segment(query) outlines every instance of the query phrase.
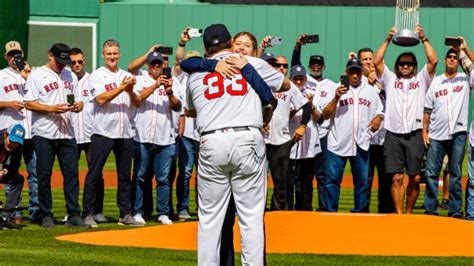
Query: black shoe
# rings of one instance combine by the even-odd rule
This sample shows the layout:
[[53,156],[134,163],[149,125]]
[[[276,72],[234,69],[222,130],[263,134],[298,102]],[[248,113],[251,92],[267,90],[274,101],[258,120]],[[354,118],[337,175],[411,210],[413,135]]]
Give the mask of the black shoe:
[[48,215],[43,218],[41,223],[41,227],[46,228],[54,228],[55,226],[54,220],[53,217]]
[[450,209],[449,208],[449,200],[443,199],[441,204],[439,205],[439,209],[446,210]]
[[77,215],[73,215],[75,216],[69,216],[69,217],[64,225],[68,227],[81,228],[90,228],[92,227],[88,224],[84,223],[83,219],[79,216]]
[[21,230],[23,226],[16,224],[14,219],[8,218],[5,221],[2,217],[3,223],[3,229]]

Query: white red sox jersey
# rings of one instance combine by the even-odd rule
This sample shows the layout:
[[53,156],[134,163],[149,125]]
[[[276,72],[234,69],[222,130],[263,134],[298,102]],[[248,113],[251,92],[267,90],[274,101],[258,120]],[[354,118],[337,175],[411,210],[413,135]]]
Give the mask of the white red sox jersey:
[[77,144],[90,143],[91,139],[90,138],[92,134],[93,124],[93,115],[94,103],[90,101],[89,94],[89,80],[90,74],[86,72],[84,75],[78,82],[77,88],[80,92],[83,103],[84,104],[83,109],[81,112],[71,114],[74,131],[75,137]]
[[[184,129],[183,136],[191,139],[198,140],[199,140],[199,135],[197,131],[196,126],[195,118],[185,116]],[[187,105],[187,96],[186,89],[187,81],[189,76],[186,72],[182,71],[181,74],[176,76],[176,78],[180,81],[182,90],[183,90],[181,95],[183,96],[182,101],[183,108],[182,109],[181,115],[185,115],[185,109],[189,109]]]
[[[189,110],[196,110],[197,114],[196,122],[199,135],[207,131],[232,127],[251,126],[261,128],[263,123],[261,113],[261,103],[259,98],[255,92],[242,75],[238,74],[232,79],[223,79],[221,75],[215,73],[203,72],[190,75],[187,86],[187,99]],[[248,61],[273,91],[278,91],[284,80],[284,76],[271,67],[268,63],[258,58],[250,57],[246,57]],[[229,56],[238,56],[237,54],[225,51],[214,55],[212,59],[221,60]]]
[[[327,103],[331,101],[334,96],[335,92],[335,83],[328,79],[324,79],[319,82],[313,79],[316,86],[316,92],[313,98],[313,105],[318,111],[322,113],[322,111]],[[329,129],[330,124],[330,120],[324,120],[321,124],[317,124],[318,129],[319,137],[322,138],[326,137]]]
[[276,145],[281,145],[289,141],[291,138],[289,127],[289,122],[290,112],[291,108],[299,109],[308,102],[299,89],[291,82],[291,89],[285,92],[279,92],[273,93],[274,97],[278,100],[278,105],[274,112],[271,120],[269,126],[269,132],[264,135],[264,139],[267,144]]
[[[334,118],[331,119],[331,124],[328,136],[328,150],[340,156],[346,157],[357,155],[357,146],[364,150],[368,151],[373,133],[370,129],[369,123],[377,114],[383,114],[383,106],[378,94],[373,86],[362,80],[360,85],[355,88],[350,85],[347,93],[341,96],[337,104]],[[340,83],[335,85],[339,87]]]
[[[177,135],[176,129],[179,121],[179,112],[174,111],[170,108],[168,96],[164,87],[165,86],[161,86],[154,90],[146,99],[142,100],[140,107],[135,109],[135,130],[136,132],[134,140],[142,143],[150,143],[163,146],[173,144]],[[143,75],[137,76],[137,82],[134,87],[134,91],[137,95],[146,88],[152,86],[156,81],[147,72]],[[181,91],[179,82],[173,77],[173,82],[172,89],[175,96],[179,98],[180,91]]]
[[[472,116],[471,125],[469,132],[470,145],[474,147],[474,115]],[[474,89],[474,69],[470,74],[470,81],[471,91],[473,87]],[[473,114],[474,114],[474,109],[472,111],[471,109],[471,114]]]
[[429,137],[439,141],[452,139],[452,135],[458,132],[467,131],[468,123],[469,94],[470,92],[469,79],[465,73],[458,73],[453,79],[448,79],[445,74],[440,75],[434,78],[426,94],[425,108],[432,109],[428,131]]
[[[26,91],[25,87],[26,83],[25,79],[21,75],[21,74],[10,67],[0,70],[0,101],[16,101],[23,102],[23,98],[26,96]],[[7,128],[11,125],[16,123],[20,123],[25,129],[25,139],[31,139],[31,122],[32,116],[31,111],[25,109],[17,110],[11,108],[7,108],[0,111],[0,131],[1,131]]]
[[[385,138],[386,133],[386,129],[384,127],[384,123],[383,120],[380,126],[380,129],[374,133],[371,139],[370,144],[371,145],[383,145]],[[381,96],[382,89],[376,84],[373,85],[379,95],[380,98]],[[368,81],[367,77],[363,76],[362,75],[362,79],[367,82],[369,82]],[[383,97],[383,99],[381,98],[382,103],[385,107],[385,97]]]
[[[67,103],[67,95],[73,94],[76,102],[82,101],[79,90],[77,88],[77,77],[69,70],[65,68],[58,74],[46,66],[43,66],[32,71],[27,80],[26,87],[27,93],[24,99],[26,101],[36,101],[41,104],[50,105],[62,104]],[[74,134],[71,118],[73,112],[60,113],[50,113],[32,112],[32,136],[40,136],[49,139],[74,139]]]
[[399,134],[407,134],[411,132],[422,128],[424,104],[426,91],[430,85],[432,79],[429,74],[425,65],[417,75],[409,79],[398,79],[395,73],[391,72],[386,65],[384,71],[379,79],[379,80],[383,85],[386,92],[386,97],[384,126],[388,131]]
[[[296,160],[297,159],[301,159],[314,158],[321,150],[317,125],[312,116],[306,126],[305,133],[301,140],[300,140],[292,146],[290,153],[290,159]],[[299,110],[289,121],[290,134],[293,135],[296,129],[300,126],[303,110]],[[314,95],[314,90],[308,89],[306,85],[304,90],[299,92],[306,98],[309,95]],[[295,106],[292,106],[291,109],[296,110]]]
[[129,73],[119,68],[117,72],[112,72],[105,67],[100,67],[100,68],[92,72],[89,78],[90,98],[94,105],[94,110],[93,115],[94,117],[92,134],[96,134],[114,139],[122,139],[131,138],[135,135],[133,123],[133,111],[130,98],[127,92],[123,92],[106,104],[101,107],[95,100],[96,97],[101,94],[118,88],[126,77],[133,76]]

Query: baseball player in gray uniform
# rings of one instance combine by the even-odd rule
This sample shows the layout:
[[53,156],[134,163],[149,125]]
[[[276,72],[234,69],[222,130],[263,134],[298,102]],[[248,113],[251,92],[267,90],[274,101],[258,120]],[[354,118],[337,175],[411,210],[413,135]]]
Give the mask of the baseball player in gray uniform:
[[[259,129],[262,125],[262,117],[256,114],[261,113],[260,101],[255,92],[242,75],[238,74],[232,79],[224,79],[217,73],[204,72],[191,74],[188,80],[187,100],[190,113],[196,115],[197,129],[201,136],[200,143],[198,174],[199,219],[198,234],[198,265],[218,265],[220,260],[219,255],[220,235],[215,232],[220,232],[232,190],[239,219],[242,245],[242,264],[264,265],[264,226],[263,215],[265,207],[266,193],[265,144]],[[223,24],[214,24],[205,29],[203,37],[206,52],[212,59],[225,60],[246,72],[246,59],[257,71],[269,86],[276,92],[282,87],[288,89],[290,84],[286,83],[284,76],[262,60],[250,57],[241,58],[229,51],[231,44],[231,35]]]
[[462,168],[462,163],[464,158],[468,127],[468,115],[470,88],[468,76],[464,73],[457,71],[459,64],[458,54],[456,50],[452,48],[448,50],[444,61],[446,69],[444,73],[434,78],[426,94],[423,129],[423,136],[424,142],[428,149],[426,161],[426,185],[424,205],[426,214],[438,215],[437,209],[438,201],[438,185],[439,177],[443,163],[443,158],[447,153],[449,160],[449,192],[450,196],[448,212],[448,216],[460,218],[463,217],[462,210],[462,186],[461,182]]

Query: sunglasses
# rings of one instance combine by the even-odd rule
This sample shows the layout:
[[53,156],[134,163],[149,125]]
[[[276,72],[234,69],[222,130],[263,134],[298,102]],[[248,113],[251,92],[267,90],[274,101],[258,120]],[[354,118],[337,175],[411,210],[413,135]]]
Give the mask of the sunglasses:
[[282,67],[286,69],[288,69],[288,64],[278,63],[273,63],[272,66],[277,68],[281,68]]
[[85,62],[82,60],[79,60],[75,61],[71,61],[71,65],[76,65],[77,64],[81,65]]
[[157,60],[153,61],[149,63],[150,65],[155,67],[156,66],[161,66],[163,62],[159,61],[160,60]]
[[445,57],[447,58],[445,59],[453,59],[457,60],[459,58],[455,55],[450,55]]
[[168,56],[163,56],[163,60],[168,61]]
[[23,53],[20,51],[12,51],[6,54],[9,55],[7,56],[13,57],[17,55],[19,55]]
[[412,67],[414,66],[414,63],[412,62],[399,62],[399,67],[405,67],[403,66]]

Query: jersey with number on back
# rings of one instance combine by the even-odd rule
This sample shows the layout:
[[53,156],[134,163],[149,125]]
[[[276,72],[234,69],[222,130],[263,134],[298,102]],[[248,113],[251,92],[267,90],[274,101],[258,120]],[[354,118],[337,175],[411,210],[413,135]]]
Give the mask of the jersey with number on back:
[[[77,87],[77,77],[69,70],[65,68],[58,74],[46,66],[43,66],[32,71],[27,80],[26,87],[27,93],[24,99],[26,101],[36,101],[41,104],[48,105],[67,104],[67,95],[73,94],[76,102],[81,101],[80,93]],[[32,112],[32,132],[33,136],[40,136],[49,139],[74,139],[74,134],[71,118],[73,112],[60,113],[52,113]]]
[[89,80],[90,98],[94,105],[94,110],[93,114],[94,118],[92,134],[98,134],[113,139],[132,138],[135,134],[133,124],[133,111],[130,98],[127,92],[122,92],[111,101],[101,106],[94,100],[100,94],[111,91],[119,87],[124,79],[133,75],[119,68],[116,73],[112,72],[105,67],[101,67],[91,73]]
[[452,139],[452,135],[458,132],[467,132],[468,122],[469,94],[470,89],[469,84],[469,80],[466,74],[462,73],[458,73],[453,79],[448,79],[445,74],[435,77],[428,90],[426,95],[425,108],[432,109],[428,131],[430,138],[441,141]]
[[88,88],[89,84],[89,80],[90,74],[86,72],[82,78],[78,82],[77,87],[80,92],[81,96],[84,106],[82,111],[78,113],[72,113],[72,121],[74,129],[75,137],[77,144],[88,143],[92,142],[90,138],[92,134],[93,120],[93,102],[90,101]]
[[407,134],[411,132],[422,128],[423,115],[425,96],[427,90],[432,80],[427,70],[426,64],[415,76],[409,79],[397,78],[396,74],[390,71],[387,66],[384,66],[384,71],[379,79],[383,86],[386,92],[386,107],[384,123],[385,129],[391,132],[399,134]]
[[[175,143],[176,133],[176,128],[178,124],[179,112],[174,111],[170,108],[168,96],[164,87],[165,86],[161,86],[154,90],[146,99],[142,100],[140,107],[135,109],[135,124],[136,134],[133,140],[143,143],[150,143],[163,146]],[[146,88],[152,86],[156,81],[147,73],[137,76],[137,82],[134,87],[134,91],[137,95]],[[179,82],[174,77],[172,86],[173,94],[180,100],[179,95],[181,91]]]
[[[26,90],[25,88],[26,82],[19,72],[15,71],[11,67],[7,67],[7,68],[0,70],[0,101],[17,101],[22,102],[26,94]],[[5,129],[11,125],[16,123],[20,123],[25,129],[25,139],[31,139],[31,120],[32,116],[31,111],[27,110],[24,108],[20,110],[16,110],[12,108],[7,108],[0,111],[0,131]]]
[[274,112],[271,120],[269,126],[269,132],[264,135],[264,139],[267,144],[276,145],[281,145],[285,143],[291,139],[289,127],[289,122],[290,110],[292,107],[297,110],[307,103],[308,101],[303,95],[299,89],[291,82],[291,89],[285,92],[279,92],[273,93],[274,97],[278,100],[278,105]]
[[[232,80],[223,78],[217,73],[203,72],[190,75],[187,86],[187,100],[190,110],[196,110],[197,114],[196,122],[197,124],[197,129],[200,134],[207,131],[232,127],[251,126],[261,128],[262,126],[261,103],[256,93],[241,74],[237,74]],[[281,73],[272,68],[269,64],[258,58],[246,57],[249,62],[273,91],[278,91],[283,83],[284,77]],[[239,55],[226,51],[213,55],[212,59],[222,60],[226,57]]]
[[[331,119],[331,124],[328,135],[328,150],[340,156],[348,157],[357,155],[357,146],[364,150],[368,150],[370,145],[370,141],[374,133],[370,129],[370,122],[377,114],[383,114],[383,106],[378,94],[373,86],[362,80],[358,87],[354,88],[351,84],[346,94],[342,95],[338,101],[334,118]],[[337,83],[336,88],[340,86],[340,83]]]

